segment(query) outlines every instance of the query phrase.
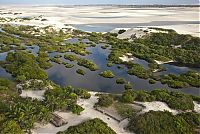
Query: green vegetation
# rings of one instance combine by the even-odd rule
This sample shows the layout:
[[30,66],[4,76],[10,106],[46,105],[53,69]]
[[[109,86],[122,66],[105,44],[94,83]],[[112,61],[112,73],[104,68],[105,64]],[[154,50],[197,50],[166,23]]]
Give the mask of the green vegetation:
[[69,105],[69,109],[73,112],[72,113],[79,115],[80,115],[81,112],[84,111],[84,108],[80,107],[82,106],[76,105],[71,105],[70,107]]
[[63,66],[64,64],[66,68],[71,68],[75,66],[72,64],[70,64],[66,62],[62,62]]
[[142,91],[136,91],[129,89],[131,90],[125,90],[123,93],[121,98],[122,102],[131,103],[133,103],[135,101],[144,101],[142,102],[150,101],[148,102],[155,101],[161,101],[166,103],[170,108],[180,110],[184,110],[182,111],[189,110],[193,110],[194,108],[193,100],[191,96],[183,93],[177,92],[171,92],[167,90],[163,90],[159,89],[151,91],[150,93],[146,91],[140,90]]
[[194,72],[190,71],[189,72],[182,74],[179,75],[179,76],[172,74],[161,76],[162,80],[161,78],[161,83],[166,84],[167,84],[171,87],[175,88],[179,88],[186,87],[190,85],[196,87],[200,87],[200,83],[199,78],[200,80],[200,74],[198,72]]
[[130,65],[129,63],[129,68],[131,69],[128,70],[128,74],[133,75],[135,75],[140,78],[147,79],[150,77],[151,73],[149,70],[145,70],[144,67],[138,64],[132,64]]
[[[2,121],[0,122],[4,125],[0,126],[0,133],[3,134],[23,134],[25,133],[21,130],[20,126],[15,122],[17,121],[12,120],[10,121],[4,121],[6,122]],[[0,118],[2,118],[1,116]]]
[[130,89],[126,89],[123,93],[121,99],[122,102],[127,103],[133,103],[134,102],[136,97],[136,93],[132,90]]
[[115,77],[115,76],[112,71],[108,70],[101,72],[99,75],[105,78],[111,78]]
[[92,119],[84,122],[76,126],[70,126],[67,130],[62,132],[58,132],[57,134],[76,134],[74,133],[79,134],[116,134],[111,128],[107,126],[107,124],[100,119],[96,118],[94,119]]
[[77,64],[81,66],[83,66],[91,70],[91,71],[95,71],[99,69],[98,68],[97,65],[93,63],[93,62],[83,58],[79,58],[75,55],[70,55],[66,54],[65,53],[64,58],[69,60],[72,61],[77,61]]
[[[200,65],[198,61],[200,61],[200,39],[197,37],[193,37],[189,35],[181,35],[172,30],[167,30],[168,33],[154,33],[147,35],[142,38],[133,39],[133,41],[123,40],[118,39],[115,35],[109,34],[111,33],[104,34],[102,38],[106,39],[106,43],[112,46],[111,52],[108,57],[108,61],[118,64],[124,64],[129,68],[128,72],[130,75],[134,75],[140,78],[146,79],[150,78],[153,79],[149,82],[152,84],[156,82],[152,80],[160,81],[164,84],[168,84],[168,86],[175,88],[179,88],[191,86],[199,87],[199,76],[197,73],[193,73],[187,72],[189,73],[178,75],[180,76],[174,75],[171,77],[170,75],[164,76],[154,76],[153,71],[157,70],[159,71],[163,71],[166,69],[155,62],[155,60],[162,61],[168,61],[172,60],[176,62],[176,64],[180,65],[185,66],[199,67]],[[143,66],[129,62],[123,62],[118,58],[126,53],[132,53],[136,57],[145,60],[149,62],[149,69],[145,69]],[[161,30],[164,31],[166,30]]]
[[109,61],[108,61],[107,65],[108,67],[112,67],[113,66],[113,62]]
[[16,52],[11,52],[7,55],[5,64],[3,66],[6,70],[14,76],[18,78],[23,76],[26,79],[24,80],[35,79],[39,79],[44,80],[48,78],[46,72],[42,69],[39,66],[36,61],[36,59],[33,55],[23,51],[20,51]]
[[58,64],[62,64],[62,62],[60,58],[54,58],[56,57],[49,59],[53,62],[57,63]]
[[116,81],[117,84],[124,84],[125,82],[126,81],[122,78],[117,78]]
[[192,134],[194,131],[195,127],[199,126],[200,124],[200,117],[198,114],[190,113],[184,113],[176,116],[169,112],[149,111],[151,112],[146,113],[141,115],[135,116],[131,119],[128,125],[128,129],[136,133],[145,134],[162,134],[166,133],[175,134],[179,133],[186,134]]
[[193,100],[192,97],[186,94],[178,92],[172,92],[165,90],[154,90],[151,92],[151,96],[152,95],[156,97],[156,100],[166,102],[170,108],[171,107],[172,109],[189,110],[193,110],[194,108]]
[[3,90],[0,90],[1,95],[0,98],[0,133],[4,134],[5,133],[13,134],[14,133],[21,134],[27,132],[25,133],[30,133],[30,131],[33,127],[36,122],[44,123],[48,123],[50,121],[52,112],[56,110],[61,110],[65,111],[69,110],[76,114],[80,114],[80,112],[84,110],[84,109],[76,104],[78,97],[82,98],[86,98],[86,99],[90,97],[90,94],[84,89],[78,89],[70,87],[61,88],[58,86],[54,84],[52,89],[45,92],[44,98],[43,100],[39,100],[30,98],[21,98],[18,93],[17,95],[17,90],[15,89],[14,82],[4,79],[0,78],[0,87],[3,87]]
[[155,80],[151,79],[149,81],[150,84],[155,84],[157,82]]
[[39,52],[38,57],[36,59],[40,67],[44,69],[48,69],[52,67],[52,65],[49,58],[47,53],[41,52]]
[[115,103],[114,104],[114,108],[116,109],[120,116],[122,116],[124,118],[131,118],[136,112],[137,111],[133,109],[133,106],[123,103],[119,102]]
[[106,49],[110,46],[107,44],[100,47],[103,49]]
[[127,82],[124,86],[125,91],[126,90],[131,89],[133,88],[131,83],[129,82]]
[[3,78],[0,77],[0,91],[5,90],[11,89],[15,89],[16,84],[13,82],[7,79]]
[[104,107],[108,107],[113,104],[113,100],[114,101],[112,96],[104,94],[100,94],[102,95],[99,95],[98,102],[94,105]]
[[81,75],[85,75],[86,73],[84,70],[80,69],[76,70],[77,73]]
[[79,58],[77,62],[79,62],[77,64],[81,66],[83,66],[91,70],[91,71],[95,71],[98,70],[98,66],[94,63],[93,62],[86,59],[80,58]]
[[70,61],[74,61],[78,59],[79,58],[75,55],[70,55],[66,54],[65,53],[64,58],[70,60]]

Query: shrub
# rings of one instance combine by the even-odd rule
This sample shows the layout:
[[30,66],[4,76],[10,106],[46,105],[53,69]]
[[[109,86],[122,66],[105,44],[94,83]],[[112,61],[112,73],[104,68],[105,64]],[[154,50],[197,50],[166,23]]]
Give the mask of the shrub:
[[115,77],[115,76],[112,71],[108,70],[101,72],[99,75],[106,78],[111,78]]
[[84,70],[80,69],[76,70],[77,73],[81,75],[85,75],[86,72]]
[[156,111],[150,111],[150,112],[133,117],[130,121],[128,125],[128,129],[133,132],[141,134],[175,134],[179,133],[188,134],[192,134],[193,130],[187,122],[181,117],[172,115],[172,113],[165,111],[166,112]]
[[100,95],[97,103],[96,104],[97,106],[108,107],[113,104],[113,98],[111,96],[107,95]]
[[116,81],[117,84],[124,84],[125,82],[126,81],[122,78],[118,78]]
[[136,97],[136,95],[133,90],[129,89],[128,89],[124,91],[122,95],[122,100],[120,101],[127,103],[133,103]]
[[92,119],[84,122],[76,126],[70,126],[67,130],[62,132],[58,132],[57,134],[115,134],[117,133],[113,131],[115,130],[113,130],[104,122],[100,119],[96,118],[94,119]]
[[79,115],[80,115],[80,113],[85,109],[80,106],[76,104],[72,104],[74,105],[70,105],[69,109],[73,112],[72,113]]
[[124,86],[125,90],[130,89],[132,89],[132,86],[130,82],[126,83]]

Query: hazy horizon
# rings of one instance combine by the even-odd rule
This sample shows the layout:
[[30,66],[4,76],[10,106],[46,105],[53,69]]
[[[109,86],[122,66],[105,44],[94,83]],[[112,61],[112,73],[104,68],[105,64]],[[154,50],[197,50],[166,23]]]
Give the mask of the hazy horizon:
[[199,5],[199,0],[181,0],[183,1],[177,0],[167,0],[169,1],[161,0],[100,0],[102,1],[96,0],[73,0],[69,1],[61,0],[36,0],[32,1],[26,0],[19,0],[21,1],[15,0],[0,0],[0,4],[13,5],[97,5],[106,4],[123,5],[157,5],[155,4],[162,5]]

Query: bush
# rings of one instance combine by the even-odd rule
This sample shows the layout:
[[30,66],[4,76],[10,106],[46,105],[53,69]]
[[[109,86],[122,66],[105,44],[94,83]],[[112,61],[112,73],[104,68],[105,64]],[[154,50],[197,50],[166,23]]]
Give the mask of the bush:
[[101,72],[99,75],[105,78],[111,78],[115,77],[115,76],[112,71],[108,70]]
[[135,100],[143,102],[148,102],[155,101],[155,97],[151,95],[146,91],[142,90],[134,92],[137,94],[136,97],[136,99]]
[[155,80],[151,79],[149,81],[150,84],[155,84],[157,82]]
[[118,78],[116,81],[117,84],[124,84],[125,82],[126,81],[122,78]]
[[81,75],[85,75],[86,73],[84,70],[80,69],[76,70],[77,73]]
[[120,101],[127,103],[133,103],[136,97],[136,95],[133,90],[129,89],[128,89],[124,91],[122,95],[122,100]]
[[79,115],[80,115],[81,112],[84,111],[84,110],[85,109],[80,106],[76,104],[72,104],[74,105],[70,105],[69,109],[73,112],[72,113]]
[[95,104],[98,106],[104,107],[108,107],[113,104],[113,98],[111,96],[107,95],[100,95],[97,103]]
[[174,109],[185,110],[193,110],[194,108],[193,100],[191,96],[189,95],[178,92],[170,92],[166,90],[153,90],[150,94],[154,96],[155,96],[155,97],[157,101],[161,101],[166,102],[169,107]]
[[104,122],[100,119],[96,118],[94,119],[92,119],[84,122],[76,126],[70,126],[67,130],[62,132],[58,132],[57,134],[115,134],[117,133],[113,131],[115,130],[113,130]]
[[65,53],[64,58],[70,60],[70,61],[74,61],[78,59],[79,58],[75,55],[70,55],[66,54]]
[[18,78],[22,76],[27,80],[32,79],[37,79],[46,80],[48,77],[45,71],[39,67],[39,66],[36,61],[36,59],[33,55],[23,51],[19,51],[17,52],[12,52],[8,53],[7,57],[6,58],[6,65],[4,65],[7,71],[13,75]]
[[[172,115],[172,113],[165,111],[166,112],[156,111],[150,111],[150,112],[133,117],[130,121],[128,125],[128,129],[133,132],[141,134],[181,134],[179,133],[186,134],[192,134],[194,128],[189,125],[184,119],[185,118],[180,117],[179,115],[177,116]],[[190,123],[191,125],[191,122]]]
[[113,66],[113,62],[109,61],[108,61],[107,65],[108,67],[112,67]]
[[130,82],[126,83],[124,86],[125,90],[130,89],[132,89],[132,86]]
[[129,105],[119,102],[115,103],[114,102],[114,106],[118,113],[118,114],[124,118],[131,118],[136,112],[133,108],[133,106]]

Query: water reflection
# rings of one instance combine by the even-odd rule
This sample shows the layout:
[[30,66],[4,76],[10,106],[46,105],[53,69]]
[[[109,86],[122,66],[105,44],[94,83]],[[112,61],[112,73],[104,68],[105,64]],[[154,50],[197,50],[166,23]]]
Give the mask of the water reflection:
[[[107,49],[103,49],[100,47],[106,44],[97,44],[96,47],[87,47],[86,50],[91,52],[92,53],[86,56],[81,56],[76,54],[78,57],[85,58],[92,61],[99,66],[100,69],[96,71],[91,71],[88,69],[84,67],[77,65],[77,62],[64,59],[64,54],[74,54],[73,52],[69,52],[63,53],[55,52],[49,53],[49,57],[51,58],[55,56],[56,55],[62,55],[61,61],[66,62],[75,65],[73,68],[67,68],[63,65],[62,64],[52,63],[53,67],[45,71],[49,74],[48,75],[49,79],[58,84],[62,86],[72,85],[72,86],[81,88],[85,88],[91,90],[106,92],[119,93],[121,93],[124,89],[123,85],[119,85],[115,82],[117,78],[121,77],[130,82],[135,90],[139,90],[144,89],[149,91],[158,88],[164,88],[169,89],[175,91],[180,91],[191,94],[198,95],[200,92],[200,88],[194,88],[194,87],[179,89],[174,89],[170,88],[166,85],[164,85],[159,82],[155,84],[149,84],[148,80],[141,79],[131,75],[127,74],[127,68],[123,65],[122,64],[123,69],[118,69],[118,65],[114,65],[111,67],[107,67],[107,58],[111,50],[110,51],[111,46],[110,45]],[[186,67],[179,67],[174,65],[164,64],[164,65],[167,69],[167,71],[158,73],[161,74],[166,74],[171,73],[178,74],[186,72],[190,70],[194,70],[194,69]],[[105,70],[110,70],[114,73],[116,77],[112,79],[102,78],[104,77],[99,76],[99,73]],[[28,50],[36,56],[39,50],[39,46],[35,45],[33,46],[27,46],[27,50]],[[135,57],[133,62],[142,65],[146,68],[148,68],[148,62],[145,62],[147,61],[136,58]],[[7,78],[12,79],[12,76],[8,73],[4,69],[0,67],[0,76],[3,77]],[[0,53],[0,61],[5,60],[6,56],[7,56],[7,52],[3,52],[5,53]],[[76,71],[77,69],[81,69],[85,71],[86,73],[84,76],[77,74]],[[77,38],[73,39],[67,40],[65,41],[71,43],[76,43],[81,41]],[[80,42],[89,42],[89,40],[85,39]]]
[[[124,65],[123,67],[125,68],[121,69],[117,69],[117,65],[115,65],[111,67],[107,67],[106,62],[107,64],[107,57],[110,52],[109,48],[105,49],[105,50],[100,47],[104,44],[99,44],[95,47],[88,47],[87,50],[91,52],[92,52],[92,54],[85,56],[79,56],[91,60],[98,65],[100,69],[96,71],[93,72],[86,68],[79,66],[78,66],[76,62],[66,60],[62,58],[61,57],[62,61],[68,62],[75,65],[72,69],[68,69],[64,67],[66,66],[54,63],[53,62],[53,67],[47,70],[48,76],[49,74],[49,79],[62,86],[71,85],[75,87],[84,88],[91,90],[100,91],[104,92],[121,93],[124,89],[123,85],[119,85],[115,82],[117,78],[121,77],[130,82],[135,90],[142,90],[140,89],[152,90],[158,88],[164,88],[176,91],[178,90],[170,88],[166,85],[164,85],[159,82],[155,84],[149,84],[148,80],[141,79],[136,77],[137,76],[128,75],[127,73],[127,69]],[[112,70],[116,77],[112,79],[110,79],[104,78],[98,75],[101,71],[105,71],[103,70]],[[200,90],[199,88],[196,88],[192,87],[190,88],[186,88],[180,89],[177,91],[182,91],[191,94],[198,94]],[[140,59],[136,59],[135,63],[138,63],[142,65],[148,66],[148,63],[145,61]],[[87,72],[84,76],[77,74],[76,71],[78,69],[82,69]],[[175,70],[171,70],[172,72]]]

